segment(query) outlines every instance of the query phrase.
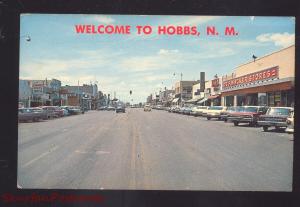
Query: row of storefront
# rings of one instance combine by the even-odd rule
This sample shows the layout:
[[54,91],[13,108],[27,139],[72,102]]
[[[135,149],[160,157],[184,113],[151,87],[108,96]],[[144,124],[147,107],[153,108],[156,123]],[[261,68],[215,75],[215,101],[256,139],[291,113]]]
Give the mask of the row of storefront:
[[219,78],[217,77],[210,81],[206,81],[205,88],[205,92],[202,96],[186,101],[188,103],[211,106],[242,106],[246,105],[259,106],[283,106],[294,107],[295,69],[295,46],[294,45],[264,56],[253,61],[241,65],[234,69],[233,73],[229,75],[225,75]]

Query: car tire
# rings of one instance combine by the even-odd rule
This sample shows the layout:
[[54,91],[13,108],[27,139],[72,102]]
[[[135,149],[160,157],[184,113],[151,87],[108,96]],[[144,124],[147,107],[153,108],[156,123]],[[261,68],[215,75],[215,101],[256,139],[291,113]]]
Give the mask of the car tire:
[[207,117],[207,120],[210,120],[211,118],[212,117]]
[[275,130],[278,131],[280,130],[280,127],[276,126],[275,125]]
[[237,121],[232,122],[234,123],[234,126],[238,126],[239,122]]
[[268,130],[268,126],[263,126],[263,131],[267,132]]

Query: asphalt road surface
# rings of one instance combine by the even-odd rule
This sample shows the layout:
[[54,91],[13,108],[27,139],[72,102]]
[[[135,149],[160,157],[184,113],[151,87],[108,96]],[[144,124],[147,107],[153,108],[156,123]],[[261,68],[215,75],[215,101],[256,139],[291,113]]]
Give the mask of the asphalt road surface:
[[19,124],[18,153],[18,184],[23,188],[62,189],[141,189],[164,190],[208,190],[271,191],[292,191],[293,135],[272,131],[263,133],[261,128],[244,126],[234,127],[232,123],[225,123],[221,121],[209,120],[199,117],[194,117],[154,110],[145,113],[142,109],[127,109],[126,113],[116,113],[112,111],[90,111],[82,115],[78,115],[40,122]]

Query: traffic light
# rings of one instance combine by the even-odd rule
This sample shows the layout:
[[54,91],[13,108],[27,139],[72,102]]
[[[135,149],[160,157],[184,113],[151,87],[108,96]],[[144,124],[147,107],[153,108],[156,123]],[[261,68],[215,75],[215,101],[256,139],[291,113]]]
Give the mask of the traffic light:
[[130,95],[132,95],[132,90],[130,90]]

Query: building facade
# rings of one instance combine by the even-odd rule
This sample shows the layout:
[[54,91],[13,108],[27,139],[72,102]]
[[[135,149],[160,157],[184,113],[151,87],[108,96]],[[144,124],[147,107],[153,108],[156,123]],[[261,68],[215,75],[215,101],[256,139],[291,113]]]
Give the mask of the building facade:
[[244,64],[237,67],[232,74],[228,75],[222,77],[222,86],[221,101],[222,105],[227,106],[259,105],[264,106],[294,106],[294,92],[295,70],[295,45],[283,49],[264,56],[253,61]]
[[[173,101],[181,104],[188,100],[192,99],[193,95],[192,93],[193,91],[193,85],[194,85],[200,82],[198,81],[180,81],[175,83],[175,99]],[[175,100],[177,101],[174,101]]]
[[31,104],[30,104],[32,96],[32,88],[30,86],[30,81],[26,80],[19,80],[19,107],[30,107]]

